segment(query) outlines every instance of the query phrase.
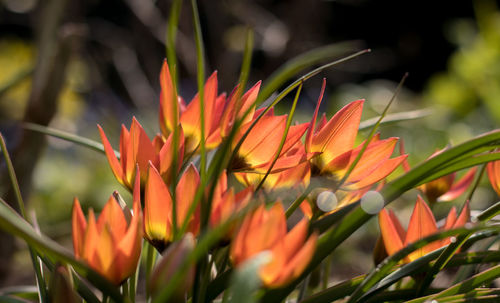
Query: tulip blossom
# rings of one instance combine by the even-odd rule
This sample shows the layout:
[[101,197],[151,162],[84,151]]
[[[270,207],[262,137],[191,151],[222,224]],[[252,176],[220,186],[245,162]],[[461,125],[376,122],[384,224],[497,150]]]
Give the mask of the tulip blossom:
[[491,184],[493,188],[498,195],[500,195],[500,161],[492,161],[494,162],[489,162],[486,167],[487,169],[488,176]]
[[74,251],[76,258],[81,259],[115,285],[119,285],[135,272],[139,259],[141,253],[143,232],[142,227],[142,218],[140,206],[140,184],[138,178],[135,183],[133,207],[133,215],[127,208],[123,209],[115,198],[111,196],[102,211],[96,222],[94,211],[90,209],[88,222],[84,216],[79,201],[75,197],[72,214],[72,230]]
[[[119,182],[131,191],[136,169],[137,164],[140,172],[147,172],[148,163],[151,162],[157,169],[165,181],[169,183],[172,171],[173,163],[173,155],[172,146],[173,136],[169,136],[164,143],[161,136],[157,136],[151,141],[137,120],[134,117],[129,132],[123,124],[120,139],[120,159],[117,158],[113,149],[100,125],[98,126],[108,161],[115,176]],[[183,134],[181,130],[178,151],[178,160],[177,169],[180,169],[182,161],[184,148],[183,141]],[[141,184],[145,184],[146,174],[142,174]]]
[[230,255],[233,263],[238,266],[262,252],[269,251],[272,259],[266,264],[261,266],[258,273],[261,280],[264,285],[271,288],[282,286],[290,282],[299,276],[304,270],[310,261],[314,252],[317,240],[317,234],[314,233],[307,239],[308,223],[307,219],[303,219],[291,230],[287,232],[286,218],[282,204],[278,202],[267,211],[264,205],[260,206],[256,211],[247,215],[231,245],[230,250]]
[[[319,154],[311,160],[313,176],[321,175],[332,177],[336,180],[341,180],[345,175],[359,154],[365,142],[361,143],[358,147],[353,148],[358,131],[364,100],[353,101],[337,112],[328,122],[324,116],[316,128],[315,125],[325,86],[323,81],[323,87],[311,122],[306,136],[305,145],[306,152]],[[370,186],[386,177],[403,162],[407,155],[390,158],[399,138],[390,138],[382,140],[377,135],[372,138],[362,156],[345,180],[345,188],[351,190],[359,190]]]
[[[404,230],[400,222],[397,218],[392,210],[388,211],[384,209],[379,213],[379,224],[382,238],[385,249],[388,255],[392,255],[409,244],[442,230],[442,231],[460,227],[465,225],[469,221],[470,215],[469,203],[467,201],[458,217],[455,207],[452,208],[447,217],[444,226],[438,229],[435,218],[426,202],[419,196],[418,197],[413,212],[411,216],[407,231]],[[446,239],[434,241],[408,255],[403,262],[409,263],[425,255],[430,252],[449,244],[451,240],[447,237]]]
[[[173,240],[173,200],[169,189],[154,166],[150,163],[145,189],[144,226],[145,238],[161,252],[166,248],[169,243]],[[200,220],[199,208],[197,208],[192,217],[187,218],[188,211],[194,201],[197,188],[199,187],[200,179],[198,172],[192,163],[181,177],[176,187],[176,225],[179,229],[185,220],[188,219],[188,231],[195,235],[199,232]]]
[[[260,86],[260,81],[240,98],[236,88],[227,100],[225,94],[217,95],[217,72],[215,72],[207,79],[204,89],[203,106],[204,104],[204,126],[205,144],[206,148],[211,149],[216,148],[221,142],[223,137],[227,136],[236,118],[243,118],[243,115],[247,110],[252,109],[258,94]],[[159,119],[161,129],[164,136],[167,137],[174,131],[174,121],[178,121],[184,132],[186,140],[186,153],[190,154],[196,151],[201,141],[201,128],[200,112],[201,108],[200,99],[198,93],[187,105],[182,97],[178,96],[172,81],[171,75],[166,61],[165,60],[160,75],[161,89]],[[247,122],[251,119],[253,112],[250,110],[250,114],[242,122]],[[177,99],[177,108],[173,101]]]
[[[275,116],[273,111],[271,110],[259,120],[251,130],[243,141],[237,153],[236,157],[230,165],[231,170],[235,172],[248,171],[263,174],[267,172],[278,152],[281,141],[285,131],[286,125],[287,115]],[[285,143],[280,151],[278,159],[274,164],[271,172],[274,173],[296,166],[307,160],[307,155],[302,151],[291,153],[290,152],[296,145],[307,129],[308,123],[296,125],[290,127],[286,136]],[[250,122],[242,126],[238,134],[233,142],[234,149],[253,123]],[[261,110],[255,112],[254,119],[260,115]]]
[[[262,185],[264,189],[271,190],[287,189],[296,187],[298,186],[304,188],[309,184],[310,178],[310,166],[303,145],[300,141],[297,141],[295,146],[283,155],[285,157],[293,157],[297,155],[300,155],[299,163],[294,166],[269,174]],[[258,186],[261,182],[268,170],[261,169],[256,172],[235,173],[236,178],[243,184],[247,186]]]
[[[473,181],[477,168],[473,167],[457,181],[455,172],[439,178],[419,186],[419,188],[425,195],[431,204],[437,202],[445,202],[454,200],[464,193]],[[411,169],[406,159],[403,163],[403,169],[407,172]],[[428,158],[429,159],[437,155],[445,150],[445,149],[437,151]],[[402,141],[400,143],[400,150],[403,155],[404,152],[404,145]]]
[[[229,219],[234,214],[241,210],[249,203],[253,193],[253,187],[248,187],[236,194],[232,187],[228,188],[226,171],[223,171],[216,185],[213,197],[210,219],[210,226],[215,227]],[[227,235],[229,238],[232,234],[232,229]]]

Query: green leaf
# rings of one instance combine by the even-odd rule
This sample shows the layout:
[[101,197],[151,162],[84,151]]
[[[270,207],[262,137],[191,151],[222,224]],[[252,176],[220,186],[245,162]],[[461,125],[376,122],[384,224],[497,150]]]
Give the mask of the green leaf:
[[290,60],[272,74],[265,81],[260,93],[262,100],[268,99],[270,95],[278,89],[285,83],[307,68],[326,60],[345,55],[347,53],[352,52],[360,48],[360,42],[350,41],[348,42],[335,43],[308,51]]

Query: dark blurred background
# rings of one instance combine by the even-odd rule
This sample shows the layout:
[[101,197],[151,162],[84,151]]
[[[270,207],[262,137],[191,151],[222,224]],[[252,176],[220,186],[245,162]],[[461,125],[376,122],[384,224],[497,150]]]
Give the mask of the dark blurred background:
[[[281,66],[296,56],[322,46],[349,41],[344,47],[345,55],[370,47],[372,52],[325,71],[307,82],[300,100],[298,120],[308,121],[318,95],[322,77],[327,77],[328,87],[323,108],[330,116],[344,104],[359,98],[367,98],[363,118],[370,118],[381,112],[405,72],[411,73],[391,113],[431,107],[434,113],[425,119],[405,122],[381,129],[383,137],[397,135],[405,140],[411,163],[419,162],[446,144],[460,142],[477,134],[497,127],[500,121],[500,107],[497,100],[500,95],[500,15],[495,1],[376,1],[372,0],[304,1],[228,1],[200,0],[199,7],[206,53],[207,75],[218,69],[219,91],[230,92],[238,80],[247,26],[255,30],[255,42],[249,84],[266,79]],[[172,1],[131,0],[0,0],[0,130],[6,138],[29,210],[36,214],[42,231],[71,247],[69,217],[73,195],[79,197],[85,207],[100,208],[112,191],[118,187],[103,155],[50,137],[48,145],[42,135],[21,129],[21,121],[46,125],[98,140],[96,122],[101,124],[116,146],[120,123],[129,124],[135,114],[152,137],[157,130],[157,114],[159,87],[158,76],[165,54],[166,26]],[[188,101],[196,92],[196,60],[190,1],[183,1],[177,43],[178,67],[180,78],[180,94]],[[29,281],[32,276],[26,252],[21,244],[2,234],[0,238],[0,286]],[[376,237],[373,231],[354,236],[338,258],[337,278],[365,271],[372,266],[370,255]],[[14,205],[2,158],[0,162],[0,196]],[[472,207],[483,208],[496,198],[488,188],[479,188]],[[8,271],[12,254],[17,267],[25,270]],[[287,111],[286,100],[277,110],[283,113]],[[443,214],[450,208],[444,205]]]

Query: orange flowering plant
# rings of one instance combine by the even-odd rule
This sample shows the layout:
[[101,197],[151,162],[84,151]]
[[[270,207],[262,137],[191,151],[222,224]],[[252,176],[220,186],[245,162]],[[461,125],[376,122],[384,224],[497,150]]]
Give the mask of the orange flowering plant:
[[[197,52],[198,91],[189,102],[180,84],[173,42],[169,42],[168,58],[159,63],[159,90],[156,134],[150,133],[146,119],[131,117],[130,129],[122,124],[118,145],[113,145],[112,127],[96,125],[102,143],[40,126],[26,125],[27,128],[75,142],[102,151],[116,180],[128,192],[123,197],[116,191],[101,210],[89,209],[74,198],[71,220],[73,252],[47,237],[34,218],[27,215],[4,141],[0,136],[1,148],[17,199],[19,214],[0,198],[0,227],[26,241],[35,272],[36,289],[0,291],[0,300],[19,300],[36,296],[42,302],[68,297],[70,301],[101,302],[332,302],[338,300],[350,302],[459,301],[473,295],[498,301],[499,291],[487,284],[500,276],[498,264],[483,271],[484,265],[500,261],[500,252],[494,250],[500,229],[492,220],[500,211],[500,202],[489,206],[488,193],[481,181],[486,170],[494,191],[500,194],[500,154],[496,150],[500,141],[500,130],[491,131],[440,151],[410,169],[407,160],[419,153],[405,154],[401,139],[380,126],[388,119],[388,110],[401,88],[403,81],[375,122],[361,121],[369,113],[365,99],[349,102],[331,115],[320,115],[320,107],[326,91],[327,79],[323,81],[314,112],[306,118],[294,116],[307,81],[329,67],[368,53],[365,49],[324,65],[297,78],[299,71],[304,70],[302,60],[292,61],[276,78],[281,80],[257,82],[247,89],[253,35],[249,32],[239,82],[230,94],[220,92],[217,70],[206,78],[202,39],[195,0],[192,4]],[[365,247],[375,248],[376,264],[368,264],[361,253],[360,266],[373,266],[362,276],[343,278],[336,270],[347,250],[339,249],[351,235],[364,233]],[[417,199],[406,230],[395,214],[403,211]],[[277,104],[293,92],[295,97],[288,112]],[[450,271],[446,268],[474,265],[483,272]],[[403,112],[398,114],[400,124],[415,117]],[[451,276],[446,281],[433,284],[438,273]],[[459,213],[454,206],[436,201],[448,201],[464,205]],[[168,34],[175,33],[177,19],[173,17]],[[456,171],[470,170],[456,182]],[[275,95],[270,94],[288,81],[289,85]],[[474,194],[480,186],[483,190],[479,202]],[[488,239],[493,242],[474,246],[477,241]],[[370,219],[378,216],[378,230]],[[394,209],[385,207],[395,201],[399,203]],[[418,189],[427,200],[415,194]],[[459,198],[468,191],[467,200]],[[446,207],[447,216],[440,220]]]

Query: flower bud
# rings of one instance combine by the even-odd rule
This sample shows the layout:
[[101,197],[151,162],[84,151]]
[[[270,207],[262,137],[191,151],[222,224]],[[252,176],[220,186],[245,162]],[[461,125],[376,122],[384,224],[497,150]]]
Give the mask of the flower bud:
[[[149,291],[154,297],[157,292],[162,289],[180,268],[182,264],[193,249],[195,244],[194,236],[190,233],[188,233],[179,241],[172,243],[166,251],[162,255],[162,257],[154,269],[150,279]],[[190,289],[194,280],[195,270],[194,264],[192,264],[187,271],[187,273],[181,285],[176,290],[173,295],[173,302],[182,302],[186,296],[186,292]]]

